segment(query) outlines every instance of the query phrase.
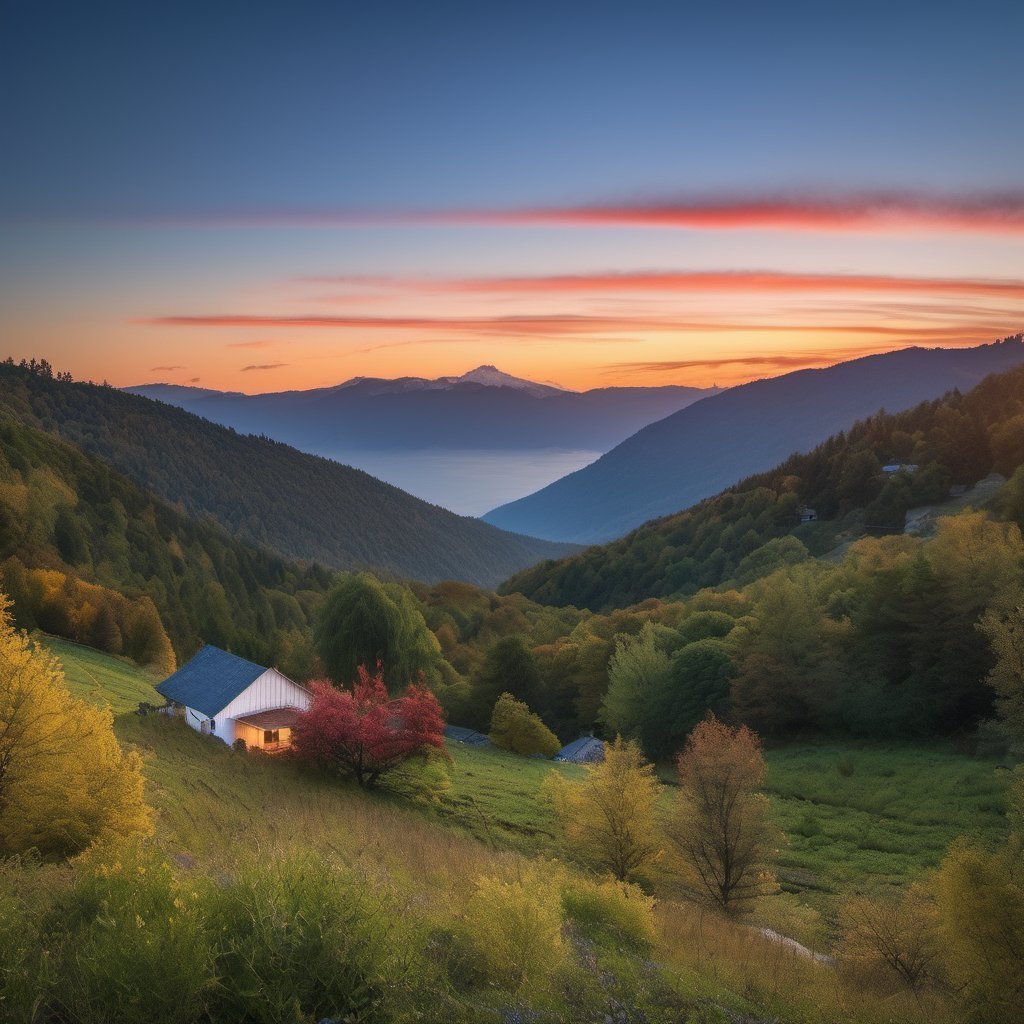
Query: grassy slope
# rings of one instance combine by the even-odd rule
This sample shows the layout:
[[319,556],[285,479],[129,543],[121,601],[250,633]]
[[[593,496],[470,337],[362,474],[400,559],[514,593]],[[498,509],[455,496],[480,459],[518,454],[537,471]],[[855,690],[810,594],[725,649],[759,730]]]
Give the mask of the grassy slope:
[[[905,883],[936,864],[952,839],[967,832],[994,841],[1005,832],[1006,772],[996,759],[958,755],[946,744],[844,744],[788,746],[768,752],[768,789],[776,821],[790,840],[781,855],[780,876],[783,886],[827,910],[841,890],[872,883]],[[228,854],[231,844],[275,843],[300,835],[324,849],[358,835],[396,828],[413,844],[421,830],[437,835],[434,815],[411,812],[405,802],[379,794],[369,798],[349,787],[319,780],[282,763],[236,753],[162,717],[139,718],[122,714],[116,725],[120,736],[143,752],[151,802],[159,814],[158,833],[170,851],[211,859]],[[436,812],[454,845],[460,844],[459,832],[491,846],[531,854],[557,855],[551,813],[538,796],[543,779],[552,770],[578,776],[583,769],[453,743],[452,790]],[[111,704],[116,714],[132,710],[140,700],[153,699],[152,680],[131,665],[76,645],[49,639],[46,644],[64,663],[69,683],[77,694]],[[671,791],[665,792],[665,807],[671,808]]]
[[164,700],[153,689],[159,678],[150,675],[130,661],[116,658],[70,641],[50,636],[38,636],[39,641],[62,662],[68,687],[75,696],[110,706],[115,716],[131,712],[144,702],[161,704]]
[[[115,723],[118,735],[142,755],[159,845],[186,871],[194,864],[205,874],[231,871],[246,850],[269,854],[297,846],[332,852],[369,877],[385,877],[402,886],[413,904],[443,927],[463,918],[476,877],[517,871],[520,853],[543,856],[555,853],[550,814],[538,800],[538,790],[548,771],[580,774],[584,769],[454,745],[451,793],[437,814],[411,808],[407,801],[318,778],[277,759],[239,753],[165,716],[120,714]],[[810,896],[828,914],[837,885],[848,880],[863,884],[866,875],[902,882],[936,860],[946,839],[979,823],[987,835],[1001,831],[1002,784],[989,761],[969,759],[942,749],[904,746],[857,748],[850,746],[791,748],[770,753],[771,789],[777,820],[792,836],[782,875],[805,895],[776,897],[761,920],[822,949],[832,938],[793,901]],[[689,905],[662,899],[657,909],[659,939],[653,954],[673,979],[671,989],[705,1020],[721,1020],[713,1005],[731,1008],[734,1020],[776,1019],[805,1024],[954,1024],[956,1011],[938,997],[915,1001],[906,993],[851,987],[829,968],[797,957],[749,929],[697,912]],[[94,700],[134,705],[136,696],[150,693],[151,680],[122,662],[70,644],[55,642],[50,647],[62,659],[75,691]],[[883,825],[897,851],[873,849],[869,840]],[[798,831],[808,812],[818,816],[821,830]]]

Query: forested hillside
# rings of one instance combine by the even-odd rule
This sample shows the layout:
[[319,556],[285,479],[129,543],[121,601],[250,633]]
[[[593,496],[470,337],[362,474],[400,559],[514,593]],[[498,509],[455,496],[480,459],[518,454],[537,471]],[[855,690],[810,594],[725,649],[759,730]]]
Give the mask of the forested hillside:
[[335,574],[316,566],[291,564],[263,549],[231,538],[216,523],[193,520],[142,490],[108,466],[52,436],[3,416],[0,424],[0,588],[13,599],[16,620],[22,627],[37,628],[170,672],[174,665],[168,634],[179,659],[191,656],[203,642],[215,643],[266,664],[278,664],[301,678],[308,674],[312,658],[310,622]]
[[86,452],[99,457],[140,485],[197,519],[213,518],[238,540],[259,544],[289,559],[317,561],[336,569],[374,568],[390,574],[432,582],[451,577],[488,586],[539,559],[564,554],[568,547],[515,535],[423,502],[358,470],[300,452],[264,437],[244,436],[174,407],[107,387],[55,379],[47,369],[34,371],[8,363],[0,365],[0,409],[18,420],[61,437]]
[[491,511],[483,518],[496,525],[544,537],[586,543],[610,541],[654,518],[669,515],[714,494],[753,473],[763,472],[795,452],[805,452],[878,410],[901,411],[955,389],[968,390],[987,376],[1024,363],[1024,342],[1020,335],[998,343],[966,349],[908,349],[862,358],[819,370],[804,370],[746,384],[705,399],[643,429],[593,463],[531,495]]
[[[1009,476],[1024,460],[1024,367],[988,378],[965,395],[957,392],[897,414],[879,414],[858,423],[847,432],[833,436],[808,454],[794,455],[772,471],[754,476],[690,509],[643,526],[626,537],[557,562],[538,565],[511,578],[502,587],[503,592],[520,592],[535,601],[603,610],[630,605],[648,598],[685,594],[729,581],[745,584],[777,567],[828,551],[840,537],[902,531],[907,509],[943,500],[954,485],[971,485],[993,471]],[[800,525],[801,509],[812,509],[818,520]]]

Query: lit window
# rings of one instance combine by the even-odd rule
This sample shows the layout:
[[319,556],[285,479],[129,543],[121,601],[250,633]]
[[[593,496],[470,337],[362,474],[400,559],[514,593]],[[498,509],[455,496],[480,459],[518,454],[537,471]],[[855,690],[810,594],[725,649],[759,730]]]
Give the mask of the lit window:
[[279,743],[279,732],[278,728],[273,730],[264,730],[264,739],[263,741],[265,745],[273,745]]

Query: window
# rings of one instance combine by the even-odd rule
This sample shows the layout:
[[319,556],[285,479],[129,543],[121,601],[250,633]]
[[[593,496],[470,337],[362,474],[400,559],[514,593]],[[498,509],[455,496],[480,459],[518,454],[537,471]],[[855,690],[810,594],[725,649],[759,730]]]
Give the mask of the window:
[[279,729],[274,729],[272,730],[264,730],[263,737],[264,745],[275,745],[279,743]]
[[209,725],[210,731],[213,732],[216,730],[216,724],[215,719],[209,719]]

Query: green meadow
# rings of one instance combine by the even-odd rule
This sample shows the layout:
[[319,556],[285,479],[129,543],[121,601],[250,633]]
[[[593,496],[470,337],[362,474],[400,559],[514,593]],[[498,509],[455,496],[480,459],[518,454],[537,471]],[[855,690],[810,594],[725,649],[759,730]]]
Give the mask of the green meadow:
[[[967,833],[995,843],[1006,833],[1005,805],[1009,765],[992,756],[966,756],[948,743],[826,743],[769,748],[767,789],[775,820],[788,839],[780,855],[779,876],[782,887],[827,913],[838,894],[857,886],[904,885],[938,864],[952,839]],[[363,798],[347,786],[318,779],[285,764],[256,757],[244,758],[162,718],[126,715],[142,701],[154,702],[153,678],[126,662],[65,641],[47,638],[45,644],[62,661],[70,688],[79,696],[112,706],[120,737],[142,751],[152,801],[168,839],[184,852],[212,856],[235,840],[259,842],[279,834],[320,834],[334,798],[343,791],[349,803]],[[557,856],[552,813],[540,795],[543,781],[551,770],[578,777],[584,768],[453,743],[449,745],[451,790],[422,814],[493,847],[533,855]],[[404,800],[383,795],[372,798],[378,804],[405,809]],[[662,799],[667,813],[671,809],[671,786]]]

